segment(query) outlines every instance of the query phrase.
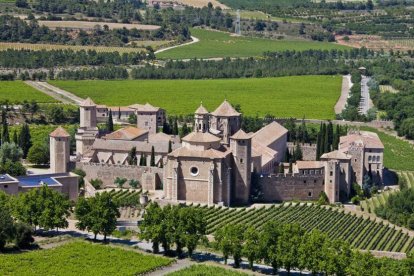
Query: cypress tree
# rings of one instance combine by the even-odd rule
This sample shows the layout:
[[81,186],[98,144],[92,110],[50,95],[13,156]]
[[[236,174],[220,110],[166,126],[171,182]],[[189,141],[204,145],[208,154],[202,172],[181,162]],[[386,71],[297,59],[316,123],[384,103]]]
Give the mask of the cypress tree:
[[339,142],[341,134],[341,130],[339,125],[336,125],[336,130],[334,134],[333,144],[332,146],[334,150],[337,150],[339,145]]
[[329,129],[325,124],[324,130],[325,130],[324,134],[325,132],[324,139],[324,144],[323,153],[325,153],[329,152]]
[[302,160],[303,158],[303,154],[299,143],[297,143],[295,151],[295,158],[296,162],[298,160]]
[[143,166],[147,166],[147,157],[145,153],[143,156]]
[[173,128],[173,132],[172,130],[173,134],[174,135],[178,135],[179,131],[178,130],[178,121],[176,118],[174,121]]
[[110,108],[109,113],[107,124],[107,131],[112,132],[114,131],[113,120],[112,116],[112,112]]
[[322,140],[321,135],[321,133],[320,130],[317,136],[317,141],[316,156],[316,160],[320,160],[321,152],[321,144]]
[[327,127],[328,143],[329,150],[328,150],[329,152],[332,147],[333,143],[334,134],[332,122],[329,122]]
[[150,161],[150,165],[151,167],[155,167],[156,166],[155,161],[155,151],[154,146],[152,146],[151,151]]
[[10,142],[10,138],[9,133],[7,119],[7,114],[5,110],[2,110],[2,143],[8,143]]
[[293,166],[291,160],[289,163],[289,172],[290,174],[293,173]]
[[120,121],[121,117],[121,110],[119,106],[118,113],[118,118]]
[[14,144],[19,145],[19,141],[17,133],[16,129],[15,131],[14,129],[12,139]]
[[283,174],[284,172],[284,167],[283,163],[280,163],[279,166],[279,173]]
[[21,129],[20,134],[19,141],[19,145],[22,149],[23,153],[23,158],[26,158],[30,148],[32,146],[30,130],[28,124],[24,124]]
[[136,148],[137,147],[132,147],[128,155],[128,164],[131,165],[137,165]]

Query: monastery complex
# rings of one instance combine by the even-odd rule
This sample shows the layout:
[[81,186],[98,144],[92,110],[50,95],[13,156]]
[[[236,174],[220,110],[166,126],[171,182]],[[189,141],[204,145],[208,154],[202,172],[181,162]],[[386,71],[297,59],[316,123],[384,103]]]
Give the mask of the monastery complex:
[[[160,190],[163,195],[160,199],[170,202],[189,202],[230,206],[250,203],[252,186],[260,187],[263,194],[263,202],[278,202],[288,200],[317,200],[322,192],[326,193],[331,204],[349,198],[353,182],[362,185],[365,174],[369,173],[377,184],[382,182],[383,160],[383,145],[376,133],[361,131],[352,131],[340,138],[339,149],[322,155],[319,161],[312,160],[298,161],[290,166],[282,161],[289,146],[287,140],[288,130],[276,122],[272,122],[253,133],[246,133],[241,128],[242,116],[226,100],[211,113],[202,104],[195,110],[194,117],[193,131],[183,138],[158,132],[166,119],[166,112],[161,108],[150,105],[133,105],[126,108],[113,108],[127,118],[132,112],[137,118],[137,125],[124,127],[111,133],[101,133],[97,127],[97,122],[108,116],[108,107],[96,105],[89,97],[80,106],[80,126],[76,134],[76,160],[70,160],[69,147],[69,136],[64,129],[60,128],[51,133],[51,168],[54,173],[68,173],[71,166],[75,165],[86,172],[86,180],[101,178],[105,187],[112,187],[116,177],[139,180],[143,190],[153,191]],[[145,165],[130,165],[131,152],[136,153],[135,160],[146,160]],[[153,166],[149,166],[152,150],[155,158]],[[278,169],[283,166],[283,173]]]

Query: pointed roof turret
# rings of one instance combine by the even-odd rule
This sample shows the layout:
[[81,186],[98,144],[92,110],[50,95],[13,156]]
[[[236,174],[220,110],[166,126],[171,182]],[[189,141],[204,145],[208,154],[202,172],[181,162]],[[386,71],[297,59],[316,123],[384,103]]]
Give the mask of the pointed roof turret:
[[227,100],[224,100],[222,104],[213,112],[211,114],[214,116],[221,116],[226,117],[239,116],[242,114],[238,112],[237,112]]
[[197,110],[196,109],[195,114],[201,115],[205,115],[209,113],[207,109],[201,104],[203,103],[201,103]]
[[88,98],[83,101],[80,105],[82,107],[91,107],[96,106],[96,105],[89,96]]
[[57,128],[52,132],[51,132],[49,136],[52,137],[59,138],[66,137],[70,137],[69,133],[62,127],[60,126]]
[[240,130],[235,133],[235,134],[230,137],[231,139],[238,140],[244,140],[253,138],[250,136],[252,135],[250,135],[246,133],[241,129]]

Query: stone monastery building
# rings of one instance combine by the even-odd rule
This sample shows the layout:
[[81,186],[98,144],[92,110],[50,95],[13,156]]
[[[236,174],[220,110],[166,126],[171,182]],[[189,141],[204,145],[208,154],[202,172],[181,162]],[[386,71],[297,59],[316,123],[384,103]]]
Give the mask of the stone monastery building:
[[[76,135],[76,166],[85,170],[87,179],[101,178],[105,186],[114,186],[113,182],[116,177],[139,180],[144,190],[164,190],[164,200],[175,202],[180,201],[220,205],[246,204],[250,202],[252,184],[261,187],[264,202],[271,202],[289,200],[317,200],[322,192],[326,193],[330,202],[337,202],[350,195],[352,183],[362,184],[364,176],[369,173],[377,184],[382,182],[383,159],[383,145],[376,133],[366,132],[352,132],[340,139],[339,149],[322,155],[319,161],[297,161],[289,170],[289,164],[282,163],[287,147],[287,130],[277,122],[272,122],[254,133],[245,133],[241,128],[241,115],[226,100],[211,113],[201,104],[195,112],[193,131],[182,139],[156,131],[165,122],[165,110],[148,104],[130,106],[137,117],[137,127],[129,126],[108,134],[99,133],[97,126],[97,117],[102,113],[89,97],[80,106],[81,117],[80,126]],[[147,159],[146,166],[128,165],[128,159],[132,148],[136,148],[136,160]],[[150,166],[150,155],[154,150],[155,166]],[[280,164],[284,165],[285,173],[276,173]],[[256,172],[260,176],[252,178],[252,172]],[[57,168],[62,165],[54,164]]]

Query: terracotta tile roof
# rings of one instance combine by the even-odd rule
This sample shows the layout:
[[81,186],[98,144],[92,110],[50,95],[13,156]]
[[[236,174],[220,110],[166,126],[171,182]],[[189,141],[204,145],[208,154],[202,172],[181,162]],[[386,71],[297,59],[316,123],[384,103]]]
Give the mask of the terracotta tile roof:
[[186,142],[205,143],[210,143],[217,142],[221,141],[221,138],[207,132],[206,133],[200,132],[192,132],[185,137],[181,139]]
[[122,112],[133,112],[135,109],[129,107],[121,106],[113,106],[111,107],[106,107],[111,110],[113,111],[111,112],[118,111],[120,110]]
[[324,167],[324,162],[318,161],[296,161],[296,166],[298,170],[301,169],[319,169]]
[[194,157],[198,158],[215,159],[220,159],[224,158],[232,152],[223,147],[219,150],[214,149],[202,150],[193,150],[185,147],[181,147],[173,151],[169,154],[169,156],[178,157]]
[[351,145],[356,144],[362,144],[365,148],[380,149],[384,149],[384,146],[379,137],[376,133],[367,131],[357,131],[359,132],[349,133],[348,135],[340,137],[340,141],[339,148],[342,149],[349,148]]
[[[168,142],[158,142],[150,143],[142,141],[136,141],[114,140],[96,139],[93,144],[92,149],[99,152],[105,151],[129,152],[132,147],[136,147],[137,152],[143,152],[150,153],[153,145],[156,153],[161,153],[168,154]],[[181,146],[180,144],[174,144],[173,142],[172,146],[173,150]]]
[[277,157],[278,152],[266,146],[259,144],[253,144],[252,147],[252,156],[257,156],[261,157],[261,166],[263,167],[267,164],[273,160]]
[[209,114],[208,110],[201,104],[200,105],[198,108],[195,112],[195,114],[203,115],[208,114]]
[[158,107],[152,106],[151,104],[147,103],[145,105],[137,104],[132,105],[128,106],[129,108],[137,110],[139,112],[157,112],[161,109]]
[[111,133],[104,136],[103,139],[110,140],[133,140],[143,135],[148,134],[148,130],[138,128],[129,126],[131,127],[127,127],[123,128]]
[[92,107],[97,105],[92,101],[92,99],[88,97],[88,98],[83,101],[80,105],[82,107]]
[[69,133],[62,127],[60,125],[59,127],[54,130],[54,131],[49,134],[50,137],[70,137]]
[[211,113],[214,116],[221,116],[225,117],[230,116],[239,116],[242,114],[235,110],[227,100],[225,100],[215,111]]
[[235,134],[230,137],[232,139],[238,140],[239,139],[243,140],[247,139],[251,139],[251,135],[247,134],[241,129],[240,130],[235,133]]
[[162,141],[167,142],[174,139],[173,138],[171,135],[169,135],[161,132],[157,132],[159,133],[151,134],[149,136],[149,142],[157,142]]
[[253,135],[252,140],[253,143],[259,143],[263,145],[269,146],[277,140],[288,132],[288,130],[278,123],[276,122],[272,122],[259,130]]
[[337,150],[331,152],[323,154],[321,157],[323,159],[334,159],[343,160],[350,159],[353,157],[341,151]]

